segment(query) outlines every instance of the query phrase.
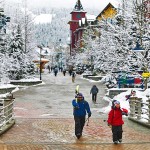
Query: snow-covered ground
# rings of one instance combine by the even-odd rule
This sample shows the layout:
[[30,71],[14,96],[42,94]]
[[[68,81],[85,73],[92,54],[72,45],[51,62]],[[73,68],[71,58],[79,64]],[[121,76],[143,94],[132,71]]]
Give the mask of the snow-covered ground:
[[[126,100],[126,95],[129,95],[130,94],[132,89],[127,90],[129,91],[123,92],[120,94],[119,94],[112,99],[108,97],[106,96],[102,98],[110,103],[109,104],[108,106],[101,109],[100,112],[107,113],[109,112],[112,104],[112,101],[113,99],[116,100],[120,101],[121,107],[124,108],[128,109],[129,112],[129,102],[130,101]],[[146,100],[148,100],[148,97],[146,96],[150,95],[150,89],[148,89],[144,91],[140,91],[136,89],[133,90],[136,91],[136,97],[141,98],[142,98],[143,103],[146,103]],[[0,89],[6,88],[10,88],[15,86],[14,85],[8,84],[0,84]],[[40,79],[34,78],[30,79],[23,79],[20,81],[24,82],[28,81],[29,82],[37,81]],[[0,94],[0,97],[4,97],[7,96],[8,93],[4,94]],[[148,118],[148,116],[146,113],[141,115],[143,116],[141,117]],[[18,90],[19,90],[18,86],[16,86],[16,89],[12,91],[12,93]],[[99,81],[95,81],[87,79],[85,79],[90,81],[88,82],[101,82]],[[145,119],[144,121],[146,122]]]
[[[129,100],[126,100],[126,95],[129,95],[131,92],[131,90],[134,90],[136,93],[135,97],[142,98],[142,102],[144,103],[148,103],[146,102],[148,99],[148,95],[150,98],[150,89],[146,89],[145,91],[140,91],[140,89],[136,88],[127,88],[129,89],[125,92],[123,92],[119,94],[112,99],[106,96],[107,97],[103,97],[103,99],[109,102],[109,105],[108,106],[103,108],[100,110],[98,111],[104,113],[108,113],[110,110],[112,104],[112,100],[118,100],[120,103],[121,108],[125,108],[130,112]],[[143,108],[145,108],[141,111],[144,113],[140,116],[142,116],[142,119],[139,121],[146,122],[147,122],[148,117],[147,111],[144,109],[148,109],[148,106],[144,105]],[[90,81],[88,82],[99,83],[97,82],[101,83],[105,83],[106,80],[110,80],[108,79],[112,76],[107,75],[106,77],[102,78],[102,80],[98,81],[91,80],[89,79],[85,79]],[[116,91],[117,89],[120,90],[119,88],[115,88]],[[143,119],[143,118],[147,118],[147,119]]]
[[[18,85],[8,84],[0,83],[0,89],[4,89],[15,88],[12,92],[13,93],[19,90],[19,86]],[[15,81],[18,82],[18,81],[21,82],[35,82],[40,80],[37,78],[32,78],[28,79],[24,79],[18,80],[13,80],[14,83]],[[4,94],[0,94],[0,98],[5,97],[10,93],[6,93]]]

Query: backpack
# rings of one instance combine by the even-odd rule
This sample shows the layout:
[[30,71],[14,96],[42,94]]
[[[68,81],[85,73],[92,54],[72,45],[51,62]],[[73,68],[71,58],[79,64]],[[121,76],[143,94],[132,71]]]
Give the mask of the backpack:
[[58,72],[58,69],[56,68],[55,67],[54,72]]

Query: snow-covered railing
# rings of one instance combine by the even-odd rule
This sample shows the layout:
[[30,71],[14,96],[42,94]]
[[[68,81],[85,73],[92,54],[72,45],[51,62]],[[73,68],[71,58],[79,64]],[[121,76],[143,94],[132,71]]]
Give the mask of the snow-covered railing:
[[149,99],[145,102],[142,101],[142,98],[132,97],[130,97],[130,101],[129,102],[130,106],[130,110],[129,119],[131,119],[135,121],[137,121],[141,123],[145,123],[143,124],[150,126],[150,99]]
[[14,98],[12,97],[8,97],[4,98],[0,98],[0,130],[2,130],[2,128],[6,126],[8,124],[13,120],[13,115],[14,117],[13,113],[14,114],[13,110],[14,102]]

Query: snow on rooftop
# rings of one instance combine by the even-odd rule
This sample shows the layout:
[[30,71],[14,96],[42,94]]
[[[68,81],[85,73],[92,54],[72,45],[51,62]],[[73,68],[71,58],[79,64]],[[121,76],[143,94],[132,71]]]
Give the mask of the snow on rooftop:
[[87,20],[95,20],[96,18],[96,16],[94,15],[86,14]]
[[37,16],[36,16],[34,20],[35,24],[42,24],[51,23],[52,19],[52,17],[55,15],[51,14],[41,14]]
[[[53,47],[52,49],[45,47],[43,47],[41,51],[41,55],[52,55],[54,51]],[[40,54],[40,48],[37,47],[35,50],[36,52]]]
[[14,85],[10,84],[4,84],[0,83],[0,89],[7,88],[11,88],[16,87]]
[[118,1],[114,0],[110,0],[110,1],[104,4],[106,4],[103,8],[102,7],[100,12],[103,11],[106,6],[110,3],[116,8],[118,8],[121,3],[119,0]]

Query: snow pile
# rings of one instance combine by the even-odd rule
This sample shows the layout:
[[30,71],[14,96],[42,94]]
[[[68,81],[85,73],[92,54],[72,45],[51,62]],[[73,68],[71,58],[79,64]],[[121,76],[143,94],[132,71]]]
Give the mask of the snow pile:
[[[112,99],[107,98],[109,97],[104,97],[104,99],[110,102],[108,106],[104,108],[101,109],[100,112],[107,113],[109,112],[111,108],[112,102],[113,99],[116,100],[118,100],[120,103],[121,108],[126,108],[130,113],[130,110],[129,101],[125,99],[127,98],[125,96],[130,94],[131,93],[131,89],[129,90],[121,93],[116,96]],[[145,103],[146,103],[146,102],[148,99],[147,95],[148,96],[150,95],[149,92],[150,94],[150,89],[145,90],[144,92],[136,90],[133,91],[136,91],[136,95],[135,96],[139,98],[142,98],[142,102]],[[148,117],[149,119],[146,109],[148,109],[148,106],[147,105],[143,105],[143,107],[141,107],[145,109],[142,109],[142,115],[141,114],[142,119],[139,119],[143,122],[147,122]]]
[[13,82],[33,82],[40,81],[40,79],[38,78],[30,78],[32,77],[24,79],[18,80],[10,80]]
[[5,87],[5,89],[10,88],[17,87],[11,84],[1,84],[0,82],[0,89],[4,89]]

